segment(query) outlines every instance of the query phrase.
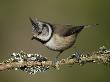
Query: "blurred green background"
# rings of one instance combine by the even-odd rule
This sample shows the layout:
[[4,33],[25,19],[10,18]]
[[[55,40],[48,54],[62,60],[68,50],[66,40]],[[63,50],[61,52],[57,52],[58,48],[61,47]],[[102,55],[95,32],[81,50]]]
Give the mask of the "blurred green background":
[[[92,28],[88,28],[82,31],[79,36],[75,45],[75,49],[73,46],[72,48],[65,51],[61,56],[61,58],[66,57],[73,53],[77,50],[84,52],[91,52],[98,49],[99,47],[104,45],[110,49],[110,0],[0,0],[0,62],[10,57],[11,53],[16,52],[20,52],[18,51],[22,50],[28,53],[38,53],[42,54],[46,56],[50,59],[53,59],[58,53],[54,51],[49,50],[39,42],[30,40],[32,36],[31,31],[31,25],[29,21],[29,17],[38,17],[36,18],[43,20],[51,22],[49,23],[68,24],[78,25],[83,24],[96,24],[96,23],[100,24],[99,26]],[[15,70],[8,71],[4,71],[0,72],[0,82],[99,82],[97,81],[104,82],[110,82],[110,68],[100,64],[97,65],[93,64],[87,64],[83,66],[75,65],[72,67],[64,67],[59,70],[60,71],[53,70],[47,71],[49,72],[39,73],[34,75],[30,75],[21,71],[13,71]]]

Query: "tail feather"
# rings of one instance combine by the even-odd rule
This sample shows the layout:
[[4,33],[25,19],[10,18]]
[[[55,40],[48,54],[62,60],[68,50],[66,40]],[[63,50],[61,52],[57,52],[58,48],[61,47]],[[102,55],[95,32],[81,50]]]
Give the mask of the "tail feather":
[[90,24],[88,25],[83,25],[85,29],[86,28],[90,27],[94,27],[100,24]]

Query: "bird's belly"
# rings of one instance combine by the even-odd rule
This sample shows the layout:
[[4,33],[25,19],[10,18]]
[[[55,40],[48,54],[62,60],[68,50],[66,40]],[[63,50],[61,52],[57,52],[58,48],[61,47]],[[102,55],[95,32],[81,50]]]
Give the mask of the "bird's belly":
[[57,50],[55,51],[59,50],[58,51],[67,49],[71,47],[75,42],[75,37],[73,36],[63,37],[56,35],[55,35],[44,45],[53,50]]

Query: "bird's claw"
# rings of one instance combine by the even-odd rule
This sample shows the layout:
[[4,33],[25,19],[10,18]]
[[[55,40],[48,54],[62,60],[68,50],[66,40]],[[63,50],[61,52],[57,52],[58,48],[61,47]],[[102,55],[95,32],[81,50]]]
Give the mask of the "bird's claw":
[[56,58],[52,63],[52,66],[58,70],[59,70],[59,63],[61,62],[57,61],[56,62]]

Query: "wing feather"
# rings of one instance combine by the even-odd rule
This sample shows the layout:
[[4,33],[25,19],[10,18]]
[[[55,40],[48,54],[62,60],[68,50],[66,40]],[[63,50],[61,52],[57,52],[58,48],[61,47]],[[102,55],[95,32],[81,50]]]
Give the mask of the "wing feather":
[[66,36],[64,37],[72,35],[75,33],[79,33],[84,27],[84,25],[80,26],[67,25],[58,25],[54,27],[57,27],[56,32],[58,34],[61,36]]

